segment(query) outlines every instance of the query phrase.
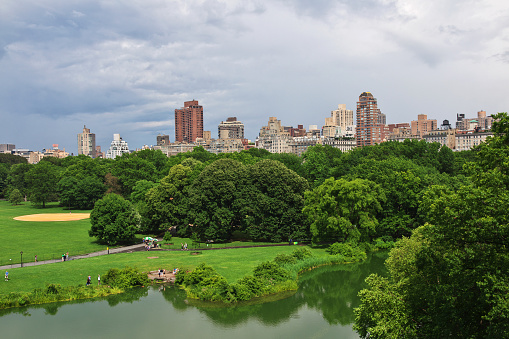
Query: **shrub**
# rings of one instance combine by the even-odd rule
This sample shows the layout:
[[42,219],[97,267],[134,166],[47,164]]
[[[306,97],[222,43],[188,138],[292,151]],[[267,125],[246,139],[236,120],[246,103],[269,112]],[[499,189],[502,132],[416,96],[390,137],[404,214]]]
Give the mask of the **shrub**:
[[[237,286],[241,286],[241,290],[246,289],[250,296],[249,298],[255,297],[256,296],[260,296],[263,292],[263,283],[261,279],[257,277],[251,276],[245,276],[237,282]],[[241,300],[249,300],[247,299],[241,299],[238,295],[237,297]]]
[[218,275],[216,271],[210,266],[209,266],[204,263],[199,264],[194,270],[183,275],[184,279],[182,283],[187,286],[193,285],[197,285],[203,281],[204,279],[209,278],[213,276]]
[[364,259],[367,257],[365,252],[361,248],[353,246],[351,243],[334,243],[327,248],[326,252],[332,255],[339,255],[343,256],[347,260],[355,260]]
[[293,264],[297,262],[297,258],[292,255],[286,254],[279,254],[274,258],[274,262],[281,266],[288,264]]
[[384,250],[385,249],[389,249],[393,248],[395,243],[392,237],[388,236],[384,236],[374,240],[374,244],[373,244],[375,248]]
[[254,270],[254,276],[263,280],[271,284],[275,284],[276,283],[285,281],[291,278],[290,272],[287,270],[281,267],[277,264],[272,262],[264,262],[257,266]]
[[131,288],[137,286],[143,286],[149,284],[149,280],[146,274],[142,273],[136,268],[126,267],[120,270],[115,268],[110,269],[102,278],[102,279],[105,284],[123,289]]
[[164,242],[167,243],[171,242],[172,238],[172,234],[169,232],[165,232],[163,239]]
[[311,257],[312,255],[312,254],[311,250],[305,247],[302,247],[297,249],[292,252],[292,256],[296,258],[298,260],[302,260],[308,257]]
[[17,205],[23,201],[23,196],[18,189],[13,189],[9,196],[9,202],[14,205]]

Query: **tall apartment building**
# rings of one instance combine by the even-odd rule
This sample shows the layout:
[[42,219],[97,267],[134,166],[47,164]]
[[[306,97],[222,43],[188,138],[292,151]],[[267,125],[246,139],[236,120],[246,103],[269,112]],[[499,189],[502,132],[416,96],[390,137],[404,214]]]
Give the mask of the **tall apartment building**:
[[421,138],[425,135],[432,131],[437,129],[437,121],[434,119],[427,119],[427,115],[425,114],[419,114],[418,116],[418,120],[411,121],[411,132],[413,136],[418,136],[416,137]]
[[90,129],[86,128],[86,125],[84,125],[83,132],[78,134],[77,136],[78,148],[78,155],[82,154],[85,155],[89,156],[93,158],[96,158],[96,140],[95,135],[94,133],[90,133]]
[[120,134],[114,134],[113,136],[113,140],[106,154],[106,158],[109,159],[114,159],[118,156],[120,156],[125,153],[129,153],[129,150],[127,142],[121,139]]
[[369,92],[363,92],[359,97],[359,101],[357,102],[357,106],[356,119],[357,117],[356,138],[358,147],[373,145],[381,143],[384,139],[385,125],[380,123],[379,123],[382,114],[380,110],[377,106],[377,99]]
[[184,102],[184,107],[175,110],[175,142],[185,142],[192,143],[198,138],[203,138],[203,107],[199,105],[197,100]]
[[346,110],[346,104],[339,104],[337,110],[331,111],[331,117],[325,119],[325,123],[322,129],[322,134],[324,137],[335,138],[342,137],[346,137],[349,131],[354,130],[354,119],[353,110]]
[[244,125],[242,122],[238,121],[236,117],[229,117],[226,121],[222,121],[218,126],[218,135],[219,139],[244,139]]

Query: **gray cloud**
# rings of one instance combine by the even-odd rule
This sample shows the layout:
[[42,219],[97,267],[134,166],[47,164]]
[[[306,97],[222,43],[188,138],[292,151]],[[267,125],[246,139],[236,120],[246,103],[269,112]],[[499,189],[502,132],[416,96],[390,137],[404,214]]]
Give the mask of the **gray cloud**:
[[[509,5],[482,0],[464,5],[460,1],[449,0],[415,3],[403,1],[297,1],[282,0],[275,2],[251,0],[227,1],[216,0],[172,1],[149,0],[137,2],[31,0],[3,4],[0,14],[0,142],[38,149],[57,143],[75,151],[76,136],[85,124],[97,135],[104,148],[108,146],[113,133],[120,133],[132,148],[155,143],[156,133],[168,133],[173,139],[173,111],[187,100],[198,99],[205,109],[205,128],[217,135],[217,124],[229,116],[236,116],[245,123],[248,137],[253,139],[269,116],[277,116],[286,125],[308,124],[322,125],[324,120],[340,102],[353,109],[359,94],[366,90],[373,91],[390,122],[409,122],[419,113],[426,113],[437,120],[450,119],[458,112],[473,114],[482,107],[492,113],[508,105],[488,87],[504,84],[509,72],[505,64],[509,60],[506,21]],[[462,100],[449,100],[454,92],[462,93]]]

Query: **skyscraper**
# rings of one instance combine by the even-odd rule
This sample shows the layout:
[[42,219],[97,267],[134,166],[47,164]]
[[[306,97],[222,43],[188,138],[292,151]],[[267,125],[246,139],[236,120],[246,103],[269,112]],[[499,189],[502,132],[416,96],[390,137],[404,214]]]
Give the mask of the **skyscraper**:
[[78,134],[77,136],[78,148],[78,155],[83,154],[91,157],[94,158],[96,157],[96,144],[95,135],[94,133],[90,133],[90,129],[88,129],[84,125],[83,132]]
[[179,109],[175,109],[175,140],[178,142],[186,142],[190,143],[195,142],[196,138],[203,138],[203,107],[198,104],[198,101],[192,100],[184,103],[184,107]]
[[218,126],[218,137],[221,139],[244,139],[244,124],[240,121],[238,121],[236,117],[229,117],[226,121],[222,121]]
[[377,99],[369,92],[363,92],[360,96],[357,105],[357,124],[356,131],[357,145],[358,147],[378,144],[382,142],[384,138],[384,125],[380,123],[382,115],[381,111],[377,106]]

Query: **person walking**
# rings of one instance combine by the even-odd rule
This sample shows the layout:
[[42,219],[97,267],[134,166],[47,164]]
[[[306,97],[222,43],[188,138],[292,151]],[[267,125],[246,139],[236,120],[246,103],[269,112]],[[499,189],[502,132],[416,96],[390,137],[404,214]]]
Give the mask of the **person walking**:
[[101,278],[99,274],[98,275],[98,279],[97,277],[98,281],[98,285],[102,284],[101,283]]
[[9,280],[8,275],[9,277],[9,273],[7,270],[5,273],[5,281],[8,281]]
[[37,255],[35,255],[35,264],[37,261]]
[[91,283],[91,276],[89,275],[87,279],[86,287],[87,285],[88,287]]

